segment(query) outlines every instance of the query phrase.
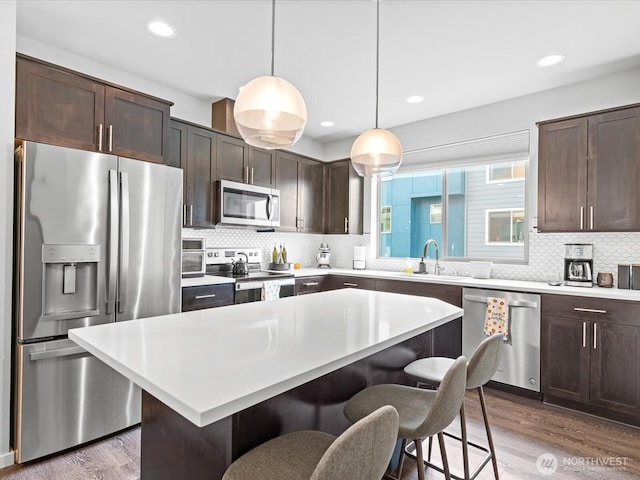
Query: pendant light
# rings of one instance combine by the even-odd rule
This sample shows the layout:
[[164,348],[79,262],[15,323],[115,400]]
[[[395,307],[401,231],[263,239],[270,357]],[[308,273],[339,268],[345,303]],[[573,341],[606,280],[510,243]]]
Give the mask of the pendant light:
[[377,0],[376,65],[376,97],[375,120],[375,128],[366,131],[357,138],[352,146],[351,153],[351,161],[354,168],[359,175],[365,177],[385,177],[390,176],[399,168],[402,158],[402,147],[397,137],[389,131],[378,128],[378,106],[379,84],[379,15],[380,0]]
[[288,147],[293,145],[301,138],[307,119],[307,112],[305,102],[298,90],[289,82],[279,77],[274,76],[275,15],[275,0],[272,0],[272,37],[271,60],[271,76],[262,76],[248,82],[240,91],[234,104],[234,118],[239,132],[248,145],[269,149]]

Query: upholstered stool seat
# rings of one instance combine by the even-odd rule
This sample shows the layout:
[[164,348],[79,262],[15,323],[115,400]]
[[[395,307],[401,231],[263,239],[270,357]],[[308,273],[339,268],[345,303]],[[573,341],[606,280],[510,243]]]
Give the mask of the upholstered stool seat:
[[[455,418],[463,402],[467,375],[467,363],[465,357],[461,356],[454,361],[444,376],[437,391],[395,384],[374,385],[361,391],[348,401],[344,409],[345,415],[352,423],[357,421],[384,405],[391,405],[397,410],[399,417],[398,435],[402,440],[401,452],[403,452],[407,441],[415,441],[418,454],[418,478],[424,480],[424,470],[421,445],[421,440],[438,434],[445,467],[445,474],[449,480],[447,463],[442,432]],[[401,454],[396,476],[401,477],[404,455]]]
[[392,455],[398,431],[398,414],[395,409],[389,406],[383,406],[353,425],[338,437],[320,431],[305,431],[293,432],[270,440],[251,450],[231,464],[223,476],[223,480],[254,480],[258,479],[281,480],[368,480],[381,478]]
[[[474,479],[488,462],[492,461],[495,479],[499,480],[499,475],[495,451],[486,409],[483,387],[493,376],[498,369],[503,341],[503,334],[496,334],[485,339],[477,348],[468,363],[466,385],[467,390],[478,389],[489,447],[488,449],[482,446],[468,442],[464,409],[464,403],[460,406],[461,437],[457,439],[462,441],[463,455],[464,480]],[[428,384],[438,386],[455,360],[450,358],[442,357],[430,357],[413,361],[405,367],[404,372],[417,380],[418,384]],[[484,459],[471,475],[469,471],[469,465],[468,444],[487,453]],[[443,472],[441,468],[430,463],[430,459],[432,439],[430,437],[428,459],[425,463],[429,466]],[[452,475],[456,479],[463,480],[462,478]]]

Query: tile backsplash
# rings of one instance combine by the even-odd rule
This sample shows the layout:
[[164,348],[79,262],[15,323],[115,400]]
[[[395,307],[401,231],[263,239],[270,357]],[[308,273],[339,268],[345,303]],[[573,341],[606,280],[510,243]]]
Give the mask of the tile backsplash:
[[[617,285],[617,264],[640,262],[640,233],[568,233],[548,234],[529,232],[529,261],[527,265],[519,264],[494,264],[492,268],[492,278],[537,281],[548,281],[557,279],[562,273],[565,243],[592,243],[594,247],[594,273],[605,271],[614,273],[614,285]],[[366,246],[368,257],[370,253],[370,235],[338,235],[306,234],[291,232],[258,232],[254,230],[239,228],[219,227],[215,229],[183,229],[183,237],[205,237],[207,247],[249,247],[262,248],[265,268],[274,245],[285,244],[288,254],[288,258],[291,263],[298,262],[304,267],[317,267],[316,254],[321,243],[327,242],[331,250],[331,266],[335,268],[352,268],[353,246]],[[367,269],[402,271],[408,260],[399,258],[371,258],[367,257]],[[466,276],[470,274],[467,262],[442,261],[440,265],[445,267],[444,274],[457,274]],[[433,271],[433,261],[427,260],[427,271]],[[418,259],[409,260],[413,268],[417,269]]]

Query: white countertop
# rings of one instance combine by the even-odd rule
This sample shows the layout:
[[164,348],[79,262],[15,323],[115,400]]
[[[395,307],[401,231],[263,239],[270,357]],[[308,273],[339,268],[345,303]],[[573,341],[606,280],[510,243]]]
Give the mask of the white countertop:
[[198,426],[204,426],[410,338],[414,337],[462,315],[463,310],[433,298],[351,289],[344,289],[310,295],[289,297],[272,301],[256,302],[69,330],[69,338]]
[[293,270],[295,277],[332,274],[387,279],[392,279],[419,282],[444,284],[495,290],[553,294],[615,299],[631,301],[640,301],[640,290],[632,290],[613,288],[605,288],[594,286],[592,288],[584,287],[552,286],[545,282],[538,282],[498,279],[477,279],[472,277],[428,274],[415,274],[390,271],[341,269],[335,268],[328,269],[310,268]]

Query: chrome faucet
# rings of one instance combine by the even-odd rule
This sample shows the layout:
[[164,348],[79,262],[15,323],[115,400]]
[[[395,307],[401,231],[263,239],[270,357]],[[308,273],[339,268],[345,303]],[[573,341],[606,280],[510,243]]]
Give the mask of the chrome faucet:
[[427,251],[429,246],[433,244],[435,248],[435,263],[434,274],[439,276],[441,268],[439,265],[439,251],[437,241],[434,239],[429,239],[425,244],[423,250],[422,258],[419,264],[419,273],[426,273],[426,265],[424,260],[427,255]]

